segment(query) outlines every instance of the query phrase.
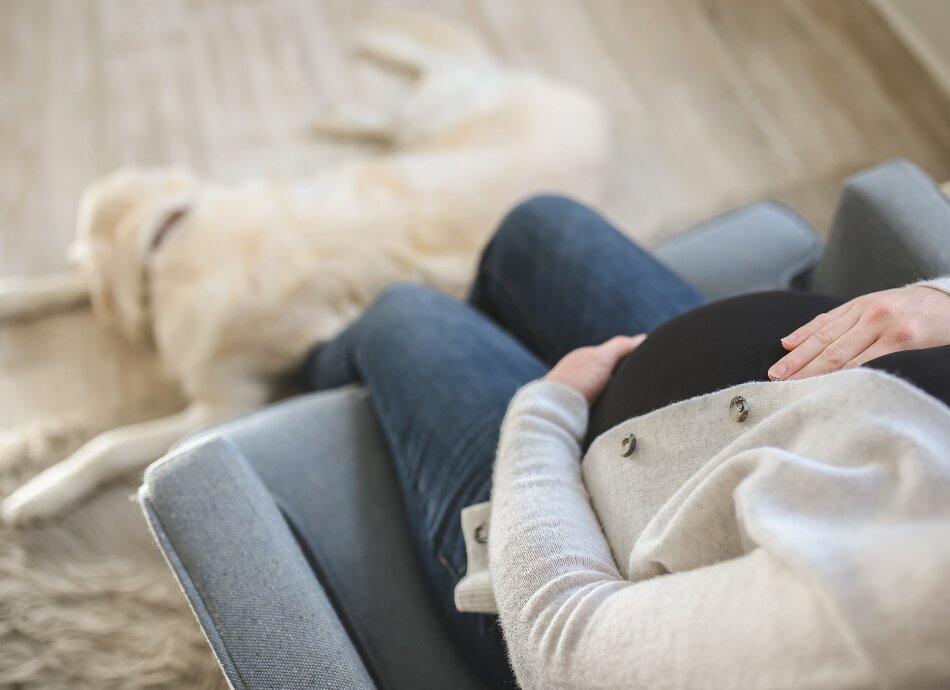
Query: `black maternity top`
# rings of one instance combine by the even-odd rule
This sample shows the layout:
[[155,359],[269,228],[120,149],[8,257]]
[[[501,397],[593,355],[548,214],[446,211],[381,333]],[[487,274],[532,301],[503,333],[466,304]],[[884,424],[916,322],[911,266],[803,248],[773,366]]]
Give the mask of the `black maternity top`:
[[[789,352],[781,346],[780,340],[818,315],[842,304],[843,300],[829,296],[791,291],[772,291],[748,294],[707,304],[680,315],[661,325],[633,352],[620,361],[609,383],[592,408],[585,450],[598,435],[619,423],[673,403],[749,381],[768,381],[767,369]],[[900,377],[950,406],[950,350],[948,346],[897,352],[869,361],[865,365]]]

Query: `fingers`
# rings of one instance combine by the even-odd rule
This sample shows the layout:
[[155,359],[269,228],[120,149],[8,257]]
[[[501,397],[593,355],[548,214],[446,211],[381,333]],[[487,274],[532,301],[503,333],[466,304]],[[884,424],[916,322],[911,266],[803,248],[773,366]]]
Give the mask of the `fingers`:
[[625,355],[637,348],[648,335],[644,333],[633,336],[616,336],[608,340],[598,347],[615,362]]
[[872,344],[878,338],[873,330],[859,324],[860,316],[857,310],[844,310],[839,318],[830,321],[825,320],[819,328],[807,339],[773,365],[769,370],[768,375],[771,380],[795,380],[819,374],[837,370]]
[[851,309],[853,301],[838,306],[826,313],[820,314],[810,321],[787,336],[781,339],[782,344],[788,349],[792,349],[804,342],[814,334],[819,328],[843,315]]
[[851,368],[860,366],[872,360],[885,355],[890,354],[896,351],[894,345],[889,343],[882,339],[876,342],[859,355],[847,363],[844,368]]
[[860,321],[843,336],[822,351],[822,353],[794,375],[788,376],[786,380],[798,380],[843,369],[855,358],[860,356],[877,342],[877,332]]
[[585,397],[590,404],[598,397],[609,379],[612,371],[621,357],[635,349],[646,337],[646,333],[635,336],[617,336],[597,346],[586,346],[578,348],[565,355],[548,373],[544,378],[570,387]]

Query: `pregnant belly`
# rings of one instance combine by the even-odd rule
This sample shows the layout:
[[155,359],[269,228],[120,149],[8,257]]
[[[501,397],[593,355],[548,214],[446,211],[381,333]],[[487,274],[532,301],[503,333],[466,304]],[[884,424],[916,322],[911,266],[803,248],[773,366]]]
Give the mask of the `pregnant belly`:
[[767,370],[787,352],[781,345],[780,339],[820,314],[841,304],[842,300],[831,296],[789,291],[771,291],[743,295],[707,304],[680,315],[661,325],[633,352],[619,362],[609,383],[592,408],[585,450],[600,433],[631,417],[639,416],[673,403],[749,381],[768,381]]

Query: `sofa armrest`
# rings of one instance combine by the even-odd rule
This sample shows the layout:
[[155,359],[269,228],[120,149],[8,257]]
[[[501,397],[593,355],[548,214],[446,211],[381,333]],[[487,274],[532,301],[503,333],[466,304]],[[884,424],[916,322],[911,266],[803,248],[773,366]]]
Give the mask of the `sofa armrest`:
[[147,472],[138,497],[153,534],[181,586],[225,674],[234,688],[374,688],[373,682],[274,501],[234,444],[221,437],[213,436],[154,463]]
[[822,250],[820,239],[804,220],[788,207],[775,202],[764,202],[745,206],[706,221],[659,244],[651,250],[657,258],[690,284],[705,298],[710,301],[750,292],[799,288],[803,279],[818,260]]
[[950,274],[950,200],[929,176],[908,161],[896,160],[851,177],[844,188],[823,257],[813,273],[809,287],[813,291],[850,299],[856,296]]
[[348,386],[291,398],[244,417],[201,432],[179,444],[179,452],[218,435],[231,441],[280,509],[374,682],[382,689],[445,688],[471,690],[483,687],[449,630],[448,623],[429,590],[429,584],[419,564],[396,471],[365,387]]

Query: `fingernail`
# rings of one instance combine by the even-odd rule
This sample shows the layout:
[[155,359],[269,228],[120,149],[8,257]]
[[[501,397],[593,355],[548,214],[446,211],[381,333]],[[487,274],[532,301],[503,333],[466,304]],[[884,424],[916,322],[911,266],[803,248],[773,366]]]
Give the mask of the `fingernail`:
[[780,379],[784,377],[788,367],[784,364],[777,364],[770,369],[768,373],[769,377],[775,379]]
[[797,337],[793,334],[780,339],[782,340],[780,341],[786,344],[794,344],[797,339]]

